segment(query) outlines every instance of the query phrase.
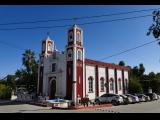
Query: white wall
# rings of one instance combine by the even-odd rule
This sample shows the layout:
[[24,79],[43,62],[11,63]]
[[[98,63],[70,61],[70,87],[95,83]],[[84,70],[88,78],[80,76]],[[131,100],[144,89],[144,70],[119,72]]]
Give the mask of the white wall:
[[[95,99],[96,95],[95,84],[95,66],[86,65],[86,95],[88,95],[89,99]],[[93,78],[93,93],[89,93],[89,90],[88,79],[91,75]]]
[[[54,58],[51,56],[46,57],[46,59],[44,61],[44,68],[43,83],[43,93],[44,97],[45,95],[49,96],[50,94],[50,83],[48,78],[51,77],[56,76],[56,96],[58,96],[65,97],[66,95],[66,55],[59,52],[56,52],[56,59],[52,59]],[[52,63],[56,63],[56,71],[54,72],[50,71],[52,70]],[[62,72],[59,71],[61,70]]]
[[[121,70],[117,70],[117,83],[118,94],[123,94],[123,90],[122,77],[122,71]],[[118,79],[121,79],[121,90],[119,90],[119,80]]]
[[[114,69],[109,68],[108,71],[109,84],[109,93],[116,93],[115,88],[115,74]],[[114,85],[113,90],[110,90],[110,78],[113,78],[114,81],[113,82]]]
[[104,79],[104,85],[106,82],[106,71],[104,67],[98,67],[98,78],[99,92],[99,96],[100,96],[106,93],[106,87],[104,87],[104,92],[101,92],[101,87],[100,78],[103,77]]
[[65,97],[66,95],[66,55],[64,54],[59,54],[58,61],[57,59],[58,66],[57,67],[58,71],[61,70],[63,71],[61,73],[57,73],[57,79],[58,77],[57,82],[59,86],[57,93],[58,96],[62,96]]

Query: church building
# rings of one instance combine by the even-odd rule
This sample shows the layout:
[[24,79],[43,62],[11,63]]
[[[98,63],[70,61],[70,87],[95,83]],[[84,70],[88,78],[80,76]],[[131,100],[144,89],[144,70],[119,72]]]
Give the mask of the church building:
[[83,30],[79,27],[77,25],[73,25],[68,31],[67,39],[67,43],[64,51],[59,51],[56,49],[54,41],[48,36],[42,41],[42,47],[40,57],[40,61],[38,71],[38,95],[47,96],[51,99],[56,97],[60,97],[64,98],[68,100],[72,100],[74,103],[78,103],[79,100],[87,96],[90,100],[94,100],[97,97],[107,93],[123,94],[128,92],[129,74],[129,67],[121,66],[109,63],[93,60],[85,58],[85,50],[83,46]]

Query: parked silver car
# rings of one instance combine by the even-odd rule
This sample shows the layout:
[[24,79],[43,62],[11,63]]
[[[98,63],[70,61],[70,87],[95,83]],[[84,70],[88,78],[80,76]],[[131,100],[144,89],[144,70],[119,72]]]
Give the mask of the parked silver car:
[[147,96],[143,94],[137,94],[138,97],[140,102],[145,102],[150,100],[149,96]]
[[127,96],[132,98],[132,103],[139,103],[140,102],[138,96],[135,96],[131,94],[124,94]]
[[112,103],[114,105],[124,104],[122,103],[124,102],[122,97],[116,94],[105,94],[101,95],[101,96],[96,98],[95,101],[95,102],[99,104],[102,103]]
[[125,95],[120,95],[123,99],[124,103],[122,104],[128,104],[132,103],[132,98]]
[[154,101],[152,100],[157,100],[158,99],[157,94],[153,93],[146,93],[145,95],[149,96],[150,98],[150,100]]

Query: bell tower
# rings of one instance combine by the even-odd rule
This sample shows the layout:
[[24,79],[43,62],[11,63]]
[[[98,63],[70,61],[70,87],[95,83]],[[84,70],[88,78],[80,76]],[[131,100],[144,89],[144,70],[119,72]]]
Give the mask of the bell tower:
[[66,66],[66,73],[67,87],[66,85],[67,90],[66,97],[74,102],[75,105],[78,101],[78,98],[82,98],[84,96],[83,93],[83,87],[84,81],[83,83],[84,77],[84,61],[85,57],[84,56],[83,39],[83,33],[82,29],[77,26],[78,25],[73,25],[68,31],[68,42],[66,48],[66,56],[67,54],[66,59],[67,57]]
[[51,40],[48,34],[46,38],[46,40],[45,38],[42,42],[42,47],[41,54],[44,55],[51,55],[53,52],[55,48],[54,41]]
[[49,35],[47,33],[47,37],[43,40],[42,41],[41,54],[39,55],[40,59],[39,65],[38,68],[38,87],[36,88],[38,88],[37,92],[38,90],[38,95],[43,95],[43,86],[44,80],[43,82],[44,72],[44,67],[45,59],[52,55],[54,51],[55,47],[54,41],[50,39]]

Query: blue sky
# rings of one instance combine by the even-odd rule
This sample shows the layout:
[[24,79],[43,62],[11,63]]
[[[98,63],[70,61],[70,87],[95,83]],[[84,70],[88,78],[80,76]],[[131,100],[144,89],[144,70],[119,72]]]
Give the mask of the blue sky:
[[[146,36],[147,29],[152,23],[152,17],[144,17],[146,18],[141,18],[129,20],[95,24],[89,25],[84,25],[80,26],[84,32],[84,45],[86,52],[86,58],[98,60],[130,48],[135,47],[141,44],[154,40],[153,36]],[[71,18],[76,17],[97,15],[138,10],[155,8],[159,8],[160,6],[156,5],[137,5],[139,6],[133,5],[83,5],[85,6],[79,5],[36,5],[38,6],[31,5],[4,6],[0,6],[0,17],[1,15],[0,24],[5,23],[27,21],[32,21],[52,19],[67,18]],[[24,30],[6,31],[0,31],[0,40],[18,47],[26,49],[29,48],[33,50],[37,53],[40,53],[41,45],[41,41],[46,37],[46,33],[50,31],[50,37],[55,41],[57,49],[61,51],[65,49],[65,46],[67,42],[67,32],[68,26],[63,28],[41,29]],[[160,56],[159,52],[160,48],[155,42],[151,44],[143,47],[130,52],[126,53],[104,60],[104,61],[117,64],[120,60],[124,60],[127,65],[134,66],[138,65],[139,63],[143,63],[146,69],[146,73],[153,71],[156,72],[160,72],[159,65],[160,67]],[[1,78],[8,74],[14,74],[16,70],[22,67],[22,58],[23,50],[19,50],[3,44],[0,41],[0,78]],[[42,23],[27,24],[17,25],[0,25],[0,28],[9,28],[26,27],[47,26],[64,25],[69,24],[90,22],[94,21],[109,20],[120,18],[151,14],[152,10],[147,12],[135,13],[130,14],[98,18],[82,20],[72,21],[62,21]]]

